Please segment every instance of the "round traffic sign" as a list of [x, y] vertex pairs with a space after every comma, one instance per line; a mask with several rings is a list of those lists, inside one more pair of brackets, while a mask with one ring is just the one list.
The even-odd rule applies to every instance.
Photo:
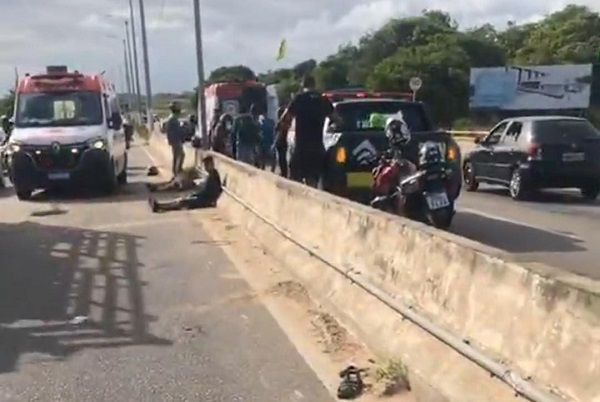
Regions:
[[413, 91], [417, 91], [421, 88], [422, 84], [422, 81], [420, 77], [412, 77], [409, 82], [410, 89]]

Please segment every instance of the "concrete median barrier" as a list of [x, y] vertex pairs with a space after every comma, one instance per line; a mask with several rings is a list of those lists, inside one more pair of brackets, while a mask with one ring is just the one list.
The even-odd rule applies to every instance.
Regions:
[[[515, 392], [528, 395], [530, 399], [542, 401], [561, 400], [588, 402], [600, 401], [600, 325], [600, 284], [541, 265], [520, 265], [500, 251], [463, 238], [374, 210], [286, 180], [216, 154], [217, 164], [229, 192], [219, 204], [235, 223], [244, 225], [305, 284], [313, 296], [334, 313], [381, 357], [401, 358], [410, 370], [413, 387], [422, 401], [514, 401]], [[421, 318], [411, 317], [411, 311]]]

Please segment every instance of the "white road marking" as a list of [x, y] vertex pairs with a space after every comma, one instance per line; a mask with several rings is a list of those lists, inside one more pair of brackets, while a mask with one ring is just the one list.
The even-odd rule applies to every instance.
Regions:
[[142, 149], [146, 155], [150, 160], [153, 165], [157, 167], [161, 165], [160, 164], [154, 156], [144, 147]]

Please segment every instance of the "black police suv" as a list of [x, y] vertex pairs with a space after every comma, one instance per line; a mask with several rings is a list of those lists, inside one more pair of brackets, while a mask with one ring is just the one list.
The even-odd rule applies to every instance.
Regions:
[[[388, 142], [382, 126], [373, 127], [372, 120], [373, 115], [392, 116], [401, 111], [413, 136], [404, 153], [409, 160], [417, 160], [418, 151], [423, 143], [430, 141], [438, 143], [451, 170], [452, 184], [450, 198], [457, 199], [462, 185], [460, 148], [450, 134], [436, 129], [424, 104], [411, 100], [411, 95], [399, 93], [373, 93], [341, 90], [327, 92], [322, 94], [331, 100], [337, 113], [341, 118], [343, 125], [338, 127], [327, 119], [324, 125], [324, 143], [326, 151], [325, 173], [319, 186], [324, 190], [337, 195], [369, 202], [372, 195], [372, 170], [383, 152], [388, 148]], [[288, 146], [293, 148], [293, 128], [288, 135]]]

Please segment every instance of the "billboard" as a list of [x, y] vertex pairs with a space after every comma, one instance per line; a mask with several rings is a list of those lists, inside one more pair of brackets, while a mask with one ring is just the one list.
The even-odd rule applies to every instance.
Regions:
[[572, 109], [588, 109], [590, 102], [592, 75], [592, 64], [583, 64], [581, 65], [521, 66], [514, 66], [483, 68], [473, 68], [470, 72], [470, 94], [469, 103], [470, 109], [517, 110], [549, 110]]

